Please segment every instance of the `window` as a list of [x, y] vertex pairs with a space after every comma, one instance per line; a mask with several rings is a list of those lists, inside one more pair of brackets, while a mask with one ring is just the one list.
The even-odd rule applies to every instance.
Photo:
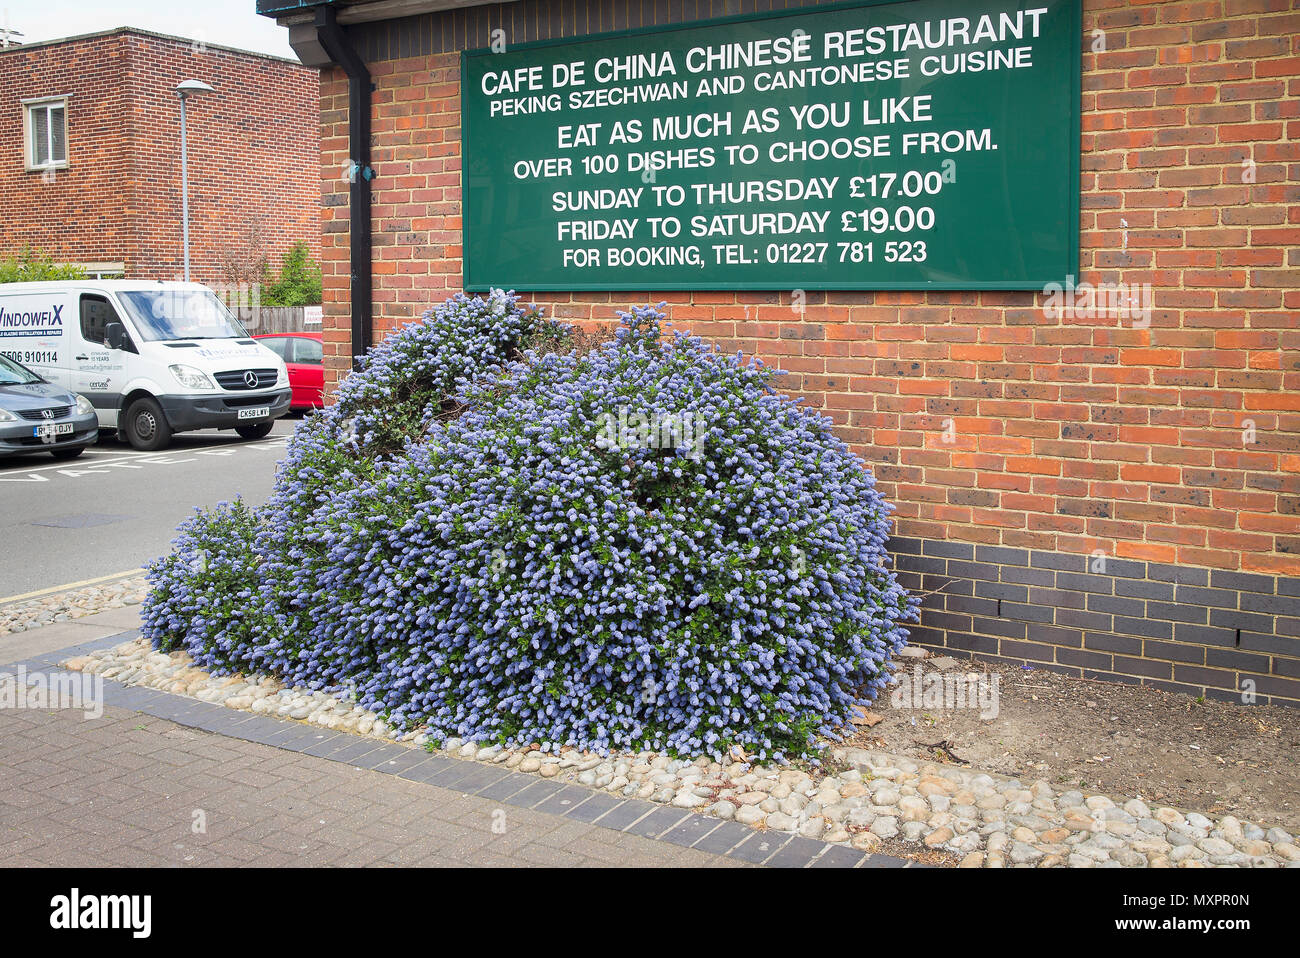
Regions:
[[124, 262], [84, 262], [76, 264], [85, 272], [88, 279], [108, 279], [123, 278], [125, 273]]
[[26, 164], [28, 170], [42, 170], [64, 168], [68, 166], [67, 134], [67, 97], [24, 101], [26, 109]]
[[272, 338], [263, 338], [259, 339], [260, 343], [278, 355], [281, 359], [288, 360], [286, 353], [287, 340], [283, 337], [276, 337]]
[[209, 289], [199, 291], [181, 290], [166, 290], [158, 292], [121, 292], [117, 297], [132, 317], [139, 335], [146, 341], [173, 341], [203, 339], [230, 339], [247, 337], [247, 333], [225, 306]]
[[98, 345], [106, 345], [106, 328], [109, 323], [120, 321], [114, 309], [102, 296], [83, 295], [80, 302], [80, 320], [82, 336], [87, 343]]
[[307, 337], [294, 337], [294, 362], [301, 364], [323, 364], [323, 351], [321, 342]]

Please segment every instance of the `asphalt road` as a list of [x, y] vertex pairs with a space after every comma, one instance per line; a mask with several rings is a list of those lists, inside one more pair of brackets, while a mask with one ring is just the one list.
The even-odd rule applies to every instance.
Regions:
[[0, 599], [133, 570], [169, 549], [176, 527], [198, 506], [209, 506], [241, 496], [254, 505], [264, 502], [272, 488], [276, 464], [283, 457], [285, 440], [297, 424], [296, 418], [278, 420], [269, 436], [253, 443], [241, 439], [232, 431], [203, 431], [176, 435], [170, 449], [156, 453], [139, 453], [122, 441], [102, 439], [75, 460], [59, 463], [47, 454], [0, 458]]

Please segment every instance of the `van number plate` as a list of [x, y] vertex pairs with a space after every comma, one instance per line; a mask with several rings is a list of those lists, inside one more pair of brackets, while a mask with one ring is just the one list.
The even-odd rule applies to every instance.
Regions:
[[269, 416], [269, 407], [247, 407], [239, 410], [237, 416], [240, 420], [265, 418]]
[[74, 423], [49, 423], [33, 427], [34, 431], [33, 434], [35, 438], [47, 439], [62, 435], [74, 433]]

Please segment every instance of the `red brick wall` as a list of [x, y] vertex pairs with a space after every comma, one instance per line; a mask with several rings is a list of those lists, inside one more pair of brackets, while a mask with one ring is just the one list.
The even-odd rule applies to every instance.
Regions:
[[[53, 46], [45, 45], [0, 51], [0, 254], [13, 252], [26, 244], [37, 247], [59, 258], [80, 261], [115, 261], [126, 257], [117, 251], [129, 248], [133, 225], [125, 213], [130, 165], [122, 123], [126, 97], [121, 79], [127, 67], [127, 51], [119, 35]], [[68, 95], [69, 169], [56, 171], [53, 183], [25, 169], [23, 98]]]
[[[266, 247], [274, 265], [295, 240], [308, 241], [316, 258], [320, 250], [319, 127], [313, 108], [319, 91], [319, 72], [285, 61], [131, 31], [118, 32], [68, 42], [15, 48], [0, 54], [0, 256], [28, 244], [62, 260], [80, 262], [123, 261], [130, 277], [173, 279], [182, 272], [179, 109], [174, 87], [182, 79], [197, 78], [212, 84], [219, 91], [188, 100], [191, 262], [194, 279], [220, 283], [228, 251], [240, 245], [253, 217], [264, 214]], [[69, 169], [57, 171], [52, 183], [24, 169], [22, 98], [68, 94]]]
[[[897, 512], [901, 536], [1134, 558], [1204, 567], [1300, 575], [1300, 118], [1300, 4], [1285, 0], [1085, 0], [1082, 189], [1082, 281], [1151, 285], [1155, 304], [1148, 329], [1119, 318], [1080, 318], [1046, 314], [1041, 293], [815, 293], [800, 314], [787, 293], [584, 293], [538, 296], [561, 319], [605, 322], [628, 303], [668, 300], [673, 323], [789, 370], [785, 385], [833, 418], [844, 438], [870, 463]], [[451, 52], [374, 62], [375, 305], [378, 336], [459, 288], [461, 283], [458, 58]], [[327, 360], [332, 383], [348, 365], [347, 87], [341, 71], [322, 74], [321, 100]], [[509, 13], [516, 5], [483, 9], [514, 41]], [[469, 46], [486, 46], [488, 35], [464, 31]], [[1094, 30], [1104, 30], [1105, 52], [1093, 52]]]

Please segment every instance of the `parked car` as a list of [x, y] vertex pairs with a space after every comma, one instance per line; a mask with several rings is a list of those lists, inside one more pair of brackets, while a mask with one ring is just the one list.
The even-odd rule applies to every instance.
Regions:
[[85, 398], [48, 381], [4, 353], [0, 353], [0, 456], [48, 451], [57, 459], [72, 459], [81, 454], [85, 447], [95, 442], [98, 436], [98, 420], [94, 406]]
[[290, 395], [287, 371], [279, 357], [254, 341], [211, 290], [197, 283], [84, 280], [0, 284], [0, 352], [26, 365], [53, 384], [85, 396], [96, 409], [100, 428], [119, 430], [136, 450], [157, 450], [167, 447], [174, 432], [211, 428], [236, 430], [244, 438], [259, 438], [270, 433], [274, 419], [288, 412]]
[[284, 332], [258, 335], [254, 338], [282, 358], [287, 368], [292, 395], [290, 407], [293, 411], [306, 410], [323, 407], [323, 356], [322, 335], [318, 332]]

